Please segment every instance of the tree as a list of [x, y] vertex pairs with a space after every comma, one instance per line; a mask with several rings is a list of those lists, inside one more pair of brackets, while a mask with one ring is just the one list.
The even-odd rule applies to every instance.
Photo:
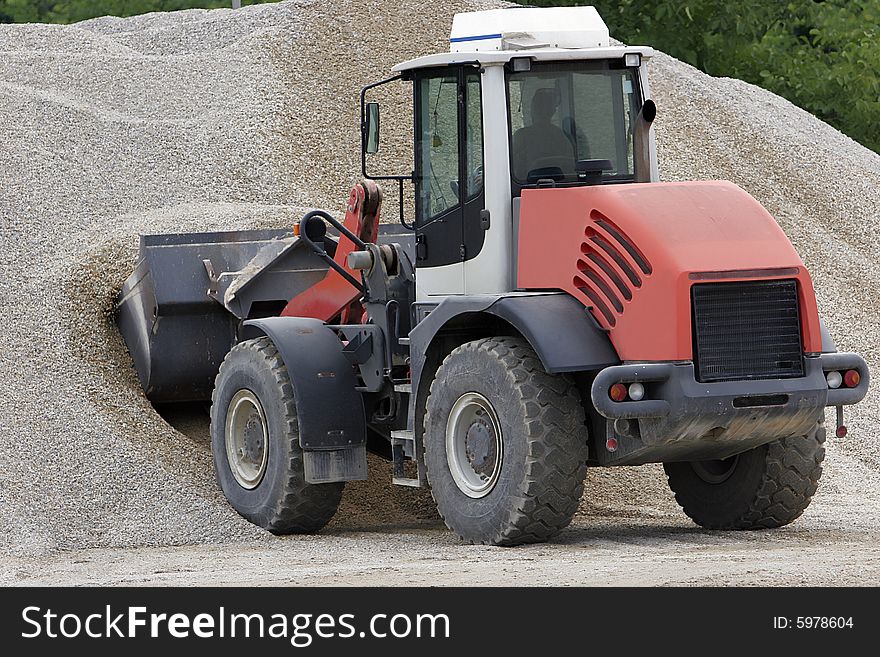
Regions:
[[49, 13], [54, 3], [50, 0], [0, 0], [0, 22], [8, 23], [31, 22], [39, 21], [41, 18]]
[[590, 3], [571, 0], [528, 0], [529, 4], [542, 6], [592, 4], [599, 10], [614, 36], [626, 42], [651, 45], [695, 66], [712, 75], [736, 77], [769, 89], [806, 109], [875, 151], [880, 151], [880, 79], [876, 73], [880, 68], [880, 0], [792, 0], [768, 3], [761, 0], [741, 0], [736, 3], [718, 0], [595, 0]]

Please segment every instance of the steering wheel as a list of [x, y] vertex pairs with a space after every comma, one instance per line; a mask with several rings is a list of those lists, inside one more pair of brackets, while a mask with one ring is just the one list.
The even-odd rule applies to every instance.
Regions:
[[[474, 196], [474, 193], [482, 190], [484, 182], [483, 177], [483, 165], [479, 164], [469, 174], [467, 178], [467, 192], [470, 197]], [[450, 188], [457, 200], [461, 201], [461, 191], [459, 182], [456, 178], [455, 180], [450, 180]]]
[[573, 156], [559, 155], [550, 155], [537, 158], [531, 162], [529, 170], [549, 168], [558, 168], [566, 175], [571, 174], [575, 172], [575, 160]]

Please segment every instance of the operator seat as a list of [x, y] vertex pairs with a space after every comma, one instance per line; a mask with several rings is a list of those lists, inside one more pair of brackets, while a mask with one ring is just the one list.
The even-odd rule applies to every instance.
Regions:
[[557, 89], [547, 88], [540, 88], [535, 91], [531, 101], [531, 124], [521, 128], [514, 133], [512, 143], [514, 174], [517, 180], [524, 182], [529, 180], [529, 173], [537, 169], [549, 169], [558, 168], [562, 174], [574, 174], [576, 159], [572, 141], [563, 130], [552, 122], [559, 104], [559, 95]]

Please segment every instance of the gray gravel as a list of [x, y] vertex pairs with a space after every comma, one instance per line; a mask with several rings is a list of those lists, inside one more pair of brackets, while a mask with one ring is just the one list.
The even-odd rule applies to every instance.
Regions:
[[[413, 2], [294, 0], [238, 10], [188, 11], [123, 19], [105, 18], [65, 27], [40, 25], [0, 25], [0, 190], [0, 303], [6, 323], [0, 337], [0, 520], [0, 553], [34, 556], [60, 549], [172, 545], [270, 540], [231, 511], [214, 485], [202, 418], [174, 417], [174, 429], [145, 402], [110, 316], [113, 296], [135, 261], [138, 233], [290, 225], [306, 206], [339, 209], [359, 171], [358, 93], [363, 83], [381, 78], [397, 61], [444, 48], [453, 11], [499, 5], [486, 2]], [[711, 78], [662, 55], [653, 64], [661, 168], [664, 179], [727, 178], [741, 185], [769, 207], [813, 272], [822, 312], [841, 348], [860, 350], [875, 366], [879, 331], [876, 266], [880, 157], [774, 95], [738, 81]], [[851, 416], [851, 436], [829, 446], [828, 467], [816, 501], [816, 519], [831, 515], [832, 496], [862, 496], [877, 510], [880, 456], [875, 438], [880, 403], [874, 392]], [[658, 467], [591, 472], [582, 514], [680, 519]], [[387, 468], [377, 465], [378, 483], [351, 486], [335, 528], [436, 523], [425, 494], [388, 487]], [[382, 129], [395, 129], [395, 119], [385, 112]]]

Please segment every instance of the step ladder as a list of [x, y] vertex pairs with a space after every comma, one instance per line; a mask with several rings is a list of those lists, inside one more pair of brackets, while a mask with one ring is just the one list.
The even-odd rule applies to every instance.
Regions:
[[[396, 430], [391, 432], [392, 444], [393, 484], [414, 487], [423, 487], [427, 486], [427, 480], [424, 462], [424, 457], [420, 446], [416, 444], [414, 431], [412, 427], [405, 430]], [[407, 452], [413, 456], [412, 460], [416, 465], [417, 477], [407, 477], [405, 470], [406, 456]], [[412, 383], [394, 383], [395, 392], [412, 396]], [[397, 340], [402, 345], [409, 345], [410, 341], [409, 337], [402, 337]], [[410, 422], [414, 421], [411, 416]]]
[[[421, 450], [415, 442], [414, 433], [410, 430], [391, 431], [392, 441], [392, 459], [393, 471], [392, 484], [413, 487], [423, 487], [427, 485], [423, 454], [421, 454]], [[405, 470], [406, 454], [407, 450], [414, 455], [413, 461], [416, 465], [416, 477], [408, 477]], [[406, 449], [409, 442], [409, 450]]]

